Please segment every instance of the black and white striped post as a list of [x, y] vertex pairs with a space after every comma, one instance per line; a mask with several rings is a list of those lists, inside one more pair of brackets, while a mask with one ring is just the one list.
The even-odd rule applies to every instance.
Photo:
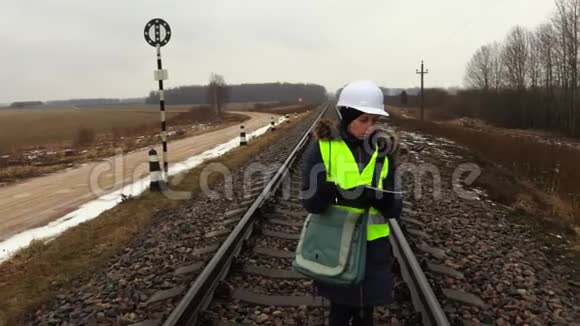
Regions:
[[152, 147], [149, 152], [149, 159], [150, 181], [150, 191], [155, 192], [160, 192], [165, 190], [165, 184], [160, 165], [158, 160], [157, 153]]
[[165, 111], [165, 100], [163, 84], [163, 80], [167, 79], [166, 72], [162, 68], [161, 53], [159, 44], [157, 46], [157, 64], [158, 68], [157, 73], [155, 77], [159, 84], [159, 99], [160, 103], [161, 123], [161, 133], [163, 153], [163, 160], [165, 176], [167, 176], [168, 172], [167, 144], [166, 116]]
[[[165, 101], [163, 81], [168, 79], [168, 74], [167, 70], [163, 69], [161, 57], [161, 47], [167, 44], [171, 37], [171, 30], [169, 24], [161, 18], [156, 18], [151, 20], [146, 24], [144, 34], [145, 32], [145, 38], [148, 43], [156, 48], [157, 64], [157, 70], [154, 71], [154, 79], [158, 81], [159, 89], [159, 96], [161, 119], [161, 134], [163, 153], [164, 178], [166, 178], [168, 174], [167, 142], [166, 116], [165, 113]], [[151, 31], [154, 30], [154, 37], [151, 37]]]
[[271, 121], [270, 126], [271, 124], [270, 128], [273, 132], [275, 129], [274, 117], [272, 115], [271, 117]]
[[246, 133], [243, 125], [241, 125], [240, 138], [240, 145], [243, 146], [247, 145]]

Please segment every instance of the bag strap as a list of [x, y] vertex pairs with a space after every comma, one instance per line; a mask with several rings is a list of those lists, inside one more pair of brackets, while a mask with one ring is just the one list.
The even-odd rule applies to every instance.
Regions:
[[[371, 184], [372, 187], [377, 187], [381, 172], [384, 164], [385, 158], [385, 156], [379, 155], [378, 155], [376, 160], [375, 163], [375, 167]], [[363, 215], [363, 225], [366, 225], [368, 217], [368, 214], [370, 210], [370, 207], [365, 210], [365, 211]]]
[[329, 167], [326, 172], [327, 172], [327, 179], [330, 179], [332, 165], [332, 150], [331, 152], [332, 145], [332, 141], [330, 141], [328, 142], [329, 152]]
[[384, 164], [386, 157], [386, 155], [382, 155], [378, 154], [375, 165], [375, 169], [374, 171], [372, 183], [372, 187], [377, 187]]

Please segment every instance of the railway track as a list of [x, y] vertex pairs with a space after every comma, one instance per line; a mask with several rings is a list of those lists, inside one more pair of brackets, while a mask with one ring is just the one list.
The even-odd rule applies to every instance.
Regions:
[[[302, 225], [307, 214], [302, 208], [300, 198], [300, 155], [310, 139], [310, 129], [303, 136], [279, 169], [265, 172], [263, 180], [251, 183], [245, 198], [253, 201], [249, 207], [230, 211], [224, 215], [224, 219], [237, 214], [237, 217], [226, 219], [224, 223], [236, 223], [234, 227], [226, 228], [222, 231], [227, 237], [165, 322], [165, 326], [182, 325], [216, 325], [225, 326], [258, 324], [273, 325], [323, 325], [326, 318], [324, 307], [329, 303], [322, 298], [312, 296], [312, 282], [291, 269], [291, 263]], [[409, 324], [448, 325], [446, 317], [403, 233], [396, 220], [391, 220], [392, 234], [391, 239], [399, 264], [401, 273], [396, 279], [396, 307], [379, 308], [376, 313], [380, 321], [389, 322], [396, 320]], [[324, 109], [312, 125], [324, 115], [333, 115], [333, 111]]]
[[[234, 198], [198, 195], [173, 210], [160, 212], [148, 230], [137, 236], [123, 251], [90, 275], [71, 281], [71, 287], [62, 290], [56, 299], [29, 315], [30, 325], [126, 325], [141, 326], [180, 325], [323, 325], [327, 302], [312, 296], [311, 282], [290, 270], [299, 231], [306, 215], [301, 206], [299, 172], [301, 154], [308, 140], [308, 131], [322, 112], [322, 108], [284, 132], [283, 141], [276, 142], [251, 160], [246, 167], [232, 171]], [[418, 197], [414, 192], [406, 193], [401, 221], [404, 227], [404, 235], [395, 222], [391, 222], [393, 247], [401, 265], [399, 273], [395, 273], [395, 303], [375, 309], [376, 324], [403, 325], [512, 325], [571, 325], [579, 314], [575, 291], [578, 285], [562, 257], [553, 255], [543, 241], [537, 241], [529, 227], [510, 220], [510, 211], [485, 198], [466, 200], [453, 194], [453, 186], [443, 182], [444, 198]], [[413, 164], [437, 164], [444, 180], [452, 180], [453, 166], [470, 158], [453, 143], [415, 133], [402, 133], [403, 143], [408, 146]], [[260, 177], [245, 185], [243, 181], [252, 164], [257, 164]], [[213, 186], [217, 192], [227, 191], [228, 185], [222, 182]], [[434, 186], [428, 182], [420, 187], [431, 195]], [[403, 177], [403, 190], [415, 181]], [[326, 110], [325, 117], [336, 118], [334, 110]]]

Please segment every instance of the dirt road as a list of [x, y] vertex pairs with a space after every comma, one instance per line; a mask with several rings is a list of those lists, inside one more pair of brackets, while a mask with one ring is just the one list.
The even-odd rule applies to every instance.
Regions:
[[[122, 159], [112, 158], [84, 165], [78, 168], [67, 170], [46, 176], [32, 179], [10, 186], [0, 188], [0, 242], [27, 229], [44, 225], [76, 209], [83, 204], [138, 180], [149, 173], [147, 148], [124, 155]], [[193, 137], [172, 142], [168, 144], [168, 152], [170, 167], [172, 162], [180, 162], [186, 159], [227, 141], [239, 135], [240, 131], [239, 125], [226, 128]], [[248, 133], [267, 125], [270, 121], [271, 114], [245, 112], [251, 119], [243, 123]], [[162, 154], [160, 147], [156, 149], [160, 158]]]

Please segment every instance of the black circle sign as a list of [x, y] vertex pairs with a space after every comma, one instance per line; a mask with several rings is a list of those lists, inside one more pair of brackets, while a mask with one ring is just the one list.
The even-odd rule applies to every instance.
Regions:
[[[169, 41], [171, 37], [171, 29], [168, 23], [162, 19], [158, 18], [154, 18], [147, 23], [145, 27], [144, 33], [145, 39], [150, 45], [154, 47], [166, 45]], [[161, 29], [164, 29], [164, 35], [163, 40], [161, 37]], [[154, 28], [154, 35], [155, 36], [151, 37], [151, 32], [153, 26]]]

